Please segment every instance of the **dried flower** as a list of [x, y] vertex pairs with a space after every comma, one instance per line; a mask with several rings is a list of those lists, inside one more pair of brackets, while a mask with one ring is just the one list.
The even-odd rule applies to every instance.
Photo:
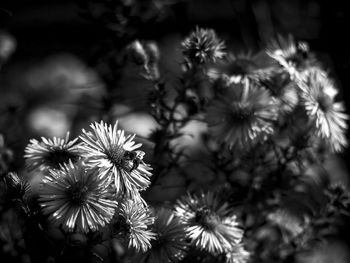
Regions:
[[59, 169], [49, 170], [49, 174], [43, 178], [43, 187], [40, 193], [39, 200], [43, 213], [48, 215], [53, 222], [58, 225], [62, 224], [63, 229], [70, 231], [83, 232], [96, 231], [110, 222], [113, 217], [117, 203], [113, 198], [112, 192], [107, 181], [98, 176], [98, 171], [95, 169], [87, 169], [81, 161], [75, 165], [70, 160], [69, 163], [64, 165]]

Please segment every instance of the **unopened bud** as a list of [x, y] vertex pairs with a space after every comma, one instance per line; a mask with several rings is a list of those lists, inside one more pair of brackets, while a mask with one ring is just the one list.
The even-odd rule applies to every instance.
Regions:
[[127, 48], [128, 55], [131, 61], [137, 65], [142, 66], [146, 65], [148, 62], [148, 56], [140, 41], [136, 40], [129, 44]]
[[14, 198], [18, 198], [24, 195], [28, 189], [28, 185], [27, 183], [22, 181], [17, 174], [18, 173], [9, 172], [4, 178], [7, 186], [9, 190], [12, 197]]
[[10, 172], [5, 176], [5, 180], [9, 188], [13, 189], [17, 188], [21, 186], [21, 181], [17, 174], [12, 172]]
[[154, 42], [147, 42], [144, 46], [145, 49], [147, 53], [148, 57], [149, 64], [153, 64], [151, 65], [158, 63], [158, 62], [160, 58], [160, 53], [158, 45]]

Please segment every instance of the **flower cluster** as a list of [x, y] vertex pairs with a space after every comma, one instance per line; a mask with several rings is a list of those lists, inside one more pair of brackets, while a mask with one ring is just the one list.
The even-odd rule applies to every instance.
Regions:
[[[137, 222], [139, 218], [145, 219], [142, 210], [137, 210], [138, 206], [135, 206], [128, 202], [136, 201], [145, 204], [138, 191], [146, 189], [150, 183], [149, 179], [151, 175], [150, 168], [142, 159], [145, 153], [139, 150], [141, 145], [134, 142], [135, 135], [125, 135], [124, 130], [118, 130], [118, 124], [108, 125], [102, 122], [91, 124], [92, 131], [83, 131], [80, 137], [69, 142], [69, 132], [65, 139], [55, 137], [51, 139], [42, 138], [40, 142], [34, 139], [31, 140], [25, 151], [25, 155], [27, 166], [30, 170], [38, 170], [44, 172], [44, 177], [42, 181], [42, 189], [39, 195], [39, 200], [43, 213], [49, 215], [50, 219], [67, 231], [86, 232], [95, 231], [110, 223], [116, 212], [119, 200], [123, 198], [129, 201], [119, 205], [122, 216], [127, 222]], [[147, 246], [138, 243], [138, 238], [147, 243], [152, 237], [143, 226], [138, 226], [134, 223], [130, 236], [130, 244], [139, 249], [146, 250]], [[150, 224], [146, 222], [141, 222], [145, 226]], [[143, 229], [140, 235], [137, 234]], [[138, 217], [135, 213], [139, 213]]]
[[[346, 137], [348, 117], [335, 82], [321, 65], [306, 43], [296, 41], [292, 36], [278, 37], [263, 50], [254, 54], [249, 52], [243, 53], [230, 51], [214, 30], [196, 27], [181, 43], [183, 62], [176, 73], [180, 78], [163, 78], [160, 58], [161, 50], [154, 41], [134, 40], [120, 48], [121, 52], [111, 59], [112, 63], [101, 66], [103, 78], [109, 80], [103, 107], [95, 118], [115, 119], [114, 112], [120, 109], [113, 84], [122, 82], [123, 63], [140, 71], [139, 85], [146, 83], [152, 87], [142, 90], [149, 93], [145, 103], [148, 107], [153, 130], [147, 139], [128, 134], [115, 123], [95, 122], [81, 131], [71, 130], [78, 137], [71, 139], [69, 131], [64, 138], [55, 137], [30, 140], [24, 151], [25, 167], [23, 176], [18, 172], [10, 172], [13, 156], [0, 135], [0, 175], [6, 183], [7, 197], [20, 204], [25, 218], [25, 245], [29, 247], [33, 239], [41, 240], [47, 247], [45, 262], [59, 254], [61, 262], [75, 250], [85, 262], [89, 256], [101, 261], [114, 262], [176, 263], [197, 262], [255, 263], [294, 262], [298, 254], [305, 252], [318, 240], [325, 238], [349, 217], [349, 193], [345, 187], [332, 186], [332, 175], [323, 166], [329, 156], [342, 151], [349, 144]], [[128, 20], [128, 12], [136, 14], [142, 11], [131, 5], [142, 1], [125, 1], [113, 3], [103, 0], [111, 8], [104, 9], [94, 17], [105, 25], [105, 14], [119, 15], [107, 24], [119, 32], [134, 25], [133, 19]], [[149, 18], [157, 16], [152, 7], [149, 11]], [[146, 1], [146, 7], [162, 1]], [[98, 4], [96, 0], [88, 0], [89, 4]], [[39, 187], [34, 185], [39, 177]]]

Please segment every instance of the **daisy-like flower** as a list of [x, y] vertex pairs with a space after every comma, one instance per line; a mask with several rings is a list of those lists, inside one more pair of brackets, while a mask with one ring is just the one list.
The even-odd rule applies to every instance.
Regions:
[[90, 125], [92, 132], [83, 130], [83, 135], [79, 137], [82, 139], [83, 143], [81, 148], [83, 157], [85, 157], [87, 165], [99, 168], [100, 176], [114, 180], [116, 192], [122, 194], [126, 194], [127, 198], [132, 198], [136, 195], [139, 196], [138, 191], [146, 189], [150, 185], [151, 167], [145, 164], [142, 159], [144, 154], [144, 152], [137, 150], [143, 144], [135, 144], [134, 139], [136, 135], [125, 135], [124, 131], [117, 129], [118, 121], [113, 125], [108, 125], [102, 121], [99, 123], [96, 122]]
[[87, 169], [81, 161], [74, 165], [71, 161], [67, 164], [65, 164], [59, 169], [55, 169], [49, 170], [49, 174], [43, 178], [43, 187], [40, 192], [39, 201], [44, 214], [47, 214], [52, 221], [58, 225], [62, 225], [64, 230], [82, 232], [86, 233], [90, 231], [96, 231], [110, 222], [114, 215], [117, 203], [113, 198], [113, 194], [106, 180], [99, 178], [97, 169]]
[[292, 79], [298, 77], [298, 73], [304, 70], [308, 66], [316, 63], [314, 56], [310, 52], [308, 44], [305, 42], [296, 42], [291, 34], [287, 36], [289, 37], [283, 38], [280, 34], [275, 40], [271, 41], [266, 50], [267, 54], [281, 65], [283, 69], [287, 71]]
[[187, 250], [188, 244], [185, 239], [184, 225], [180, 221], [174, 214], [170, 209], [164, 208], [160, 208], [155, 211], [155, 221], [153, 226], [153, 230], [156, 235], [156, 239], [151, 242], [152, 248], [146, 253], [137, 258], [137, 262], [162, 263], [167, 262], [172, 263], [176, 263], [183, 259], [185, 255]]
[[218, 59], [222, 59], [225, 54], [225, 46], [224, 42], [219, 39], [213, 29], [205, 29], [197, 27], [195, 31], [191, 32], [191, 33], [182, 43], [182, 50], [184, 55], [187, 62], [195, 64], [203, 64], [212, 62], [216, 62]]
[[277, 118], [277, 113], [276, 106], [268, 90], [257, 86], [257, 84], [246, 79], [243, 83], [233, 84], [226, 88], [223, 93], [213, 100], [206, 113], [206, 120], [209, 129], [209, 133], [220, 142], [226, 143], [231, 148], [236, 147], [244, 149], [253, 145], [259, 140], [263, 140], [274, 131], [273, 127], [273, 123]]
[[268, 79], [272, 71], [271, 67], [262, 68], [259, 62], [259, 54], [254, 55], [250, 52], [246, 53], [241, 53], [237, 54], [230, 53], [221, 64], [208, 70], [208, 74], [209, 78], [215, 80], [221, 77], [228, 84], [239, 83], [245, 78], [257, 80]]
[[260, 84], [265, 87], [270, 91], [272, 96], [276, 99], [277, 109], [278, 107], [279, 112], [284, 113], [289, 113], [293, 111], [299, 102], [298, 86], [297, 83], [291, 80], [286, 72], [276, 71], [268, 77], [270, 78], [264, 79], [259, 81]]
[[49, 139], [42, 137], [40, 141], [31, 138], [30, 142], [25, 149], [25, 154], [26, 164], [27, 168], [31, 170], [38, 169], [42, 170], [51, 168], [58, 169], [62, 165], [70, 160], [75, 163], [79, 159], [80, 155], [79, 145], [77, 142], [78, 138], [73, 140], [69, 140], [69, 131], [64, 138], [53, 137], [52, 139]]
[[244, 249], [243, 244], [239, 244], [230, 249], [232, 250], [230, 250], [227, 254], [226, 252], [226, 263], [244, 263], [248, 262], [250, 255], [250, 253]]
[[151, 246], [151, 240], [155, 238], [155, 234], [149, 229], [154, 222], [154, 217], [152, 217], [150, 212], [148, 208], [142, 203], [136, 203], [131, 200], [123, 201], [119, 206], [118, 212], [119, 218], [115, 228], [119, 235], [127, 236], [129, 240], [129, 248], [133, 248], [137, 251], [146, 252]]
[[335, 98], [337, 91], [332, 81], [325, 75], [323, 71], [320, 71], [316, 68], [311, 68], [308, 73], [303, 79], [305, 90], [302, 94], [303, 105], [305, 106], [306, 112], [310, 119], [314, 122], [316, 129], [316, 135], [327, 143], [330, 147], [332, 151], [337, 152], [341, 151], [348, 144], [345, 134], [348, 126], [347, 123], [349, 116], [344, 113], [345, 108], [342, 102], [335, 102]]
[[211, 192], [210, 192], [206, 194], [203, 193], [198, 196], [189, 194], [179, 199], [176, 204], [175, 209], [175, 213], [186, 226], [185, 230], [187, 236], [195, 247], [213, 253], [222, 253], [230, 251], [235, 246], [241, 242], [243, 234], [243, 230], [239, 228], [235, 217], [228, 208], [228, 204], [223, 202]]

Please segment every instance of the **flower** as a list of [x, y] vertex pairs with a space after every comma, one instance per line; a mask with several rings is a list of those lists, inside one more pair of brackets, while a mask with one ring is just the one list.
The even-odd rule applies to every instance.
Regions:
[[118, 227], [118, 232], [124, 236], [127, 235], [129, 239], [129, 243], [128, 246], [134, 248], [138, 251], [146, 252], [151, 246], [150, 240], [155, 239], [155, 234], [149, 229], [154, 222], [154, 217], [151, 216], [149, 209], [145, 207], [143, 203], [136, 203], [131, 200], [126, 200], [119, 205], [119, 210], [118, 214], [121, 217], [117, 225]]
[[43, 178], [43, 187], [40, 192], [39, 201], [44, 214], [50, 215], [48, 216], [56, 224], [62, 224], [63, 229], [70, 231], [84, 232], [95, 231], [109, 223], [113, 217], [117, 203], [114, 199], [106, 180], [99, 178], [97, 169], [87, 169], [82, 162], [74, 164], [70, 160], [69, 163], [62, 165], [60, 169], [49, 170], [49, 174]]
[[152, 248], [145, 254], [141, 255], [137, 262], [142, 262], [159, 263], [170, 262], [174, 263], [179, 261], [184, 258], [187, 250], [188, 244], [185, 239], [185, 234], [183, 225], [170, 209], [164, 208], [160, 208], [155, 211], [155, 221], [153, 226], [153, 230], [156, 235], [156, 239], [151, 242]]
[[197, 27], [195, 31], [191, 32], [189, 36], [182, 42], [183, 53], [187, 62], [195, 64], [203, 64], [211, 62], [215, 62], [219, 59], [223, 58], [225, 54], [225, 46], [224, 42], [217, 38], [215, 31], [212, 29], [205, 29]]
[[250, 253], [245, 250], [242, 244], [239, 244], [235, 246], [226, 254], [226, 263], [247, 263], [250, 255]]
[[267, 54], [281, 65], [283, 69], [287, 71], [292, 79], [298, 77], [298, 73], [304, 70], [308, 66], [316, 63], [315, 59], [311, 53], [310, 53], [308, 44], [305, 42], [296, 42], [291, 34], [286, 38], [281, 37], [283, 36], [278, 35], [277, 39], [271, 41], [266, 50]]
[[210, 79], [215, 79], [222, 78], [228, 84], [235, 83], [239, 83], [245, 78], [247, 78], [255, 80], [268, 79], [272, 71], [271, 67], [264, 68], [259, 61], [260, 54], [253, 55], [250, 51], [249, 53], [243, 53], [235, 54], [231, 53], [227, 55], [224, 61], [219, 65], [215, 66], [208, 70], [208, 75]]
[[277, 119], [277, 110], [268, 90], [258, 87], [257, 84], [246, 79], [244, 83], [233, 84], [228, 87], [212, 101], [211, 105], [207, 108], [206, 119], [210, 134], [220, 142], [226, 143], [230, 148], [237, 147], [241, 149], [252, 146], [258, 141], [265, 140], [269, 134], [273, 134], [273, 121]]
[[295, 108], [299, 102], [298, 86], [296, 82], [291, 80], [287, 73], [279, 70], [272, 73], [268, 79], [262, 79], [258, 82], [265, 87], [271, 92], [272, 98], [273, 96], [276, 100], [277, 107], [280, 113], [291, 113]]
[[315, 124], [316, 130], [316, 135], [325, 141], [330, 147], [333, 152], [338, 152], [348, 145], [345, 133], [348, 126], [346, 122], [349, 118], [344, 112], [345, 108], [342, 102], [335, 102], [335, 96], [337, 95], [337, 91], [332, 81], [331, 82], [324, 72], [319, 70], [316, 68], [312, 68], [308, 70], [308, 74], [304, 76], [303, 80], [304, 86], [303, 84], [304, 89], [302, 95], [302, 101], [305, 108], [306, 112], [310, 119]]
[[205, 250], [211, 253], [221, 253], [229, 251], [234, 246], [240, 243], [243, 235], [243, 230], [239, 228], [235, 217], [228, 208], [228, 204], [224, 202], [212, 193], [210, 192], [206, 194], [202, 193], [198, 196], [189, 194], [177, 200], [175, 208], [175, 213], [186, 226], [186, 236], [191, 240], [193, 245], [201, 250]]
[[135, 135], [125, 135], [124, 130], [117, 130], [118, 122], [113, 125], [108, 125], [102, 121], [98, 123], [91, 124], [92, 132], [83, 130], [83, 135], [79, 137], [84, 141], [81, 148], [82, 154], [86, 159], [86, 163], [91, 167], [99, 167], [101, 177], [114, 178], [114, 183], [117, 193], [126, 194], [128, 198], [131, 198], [138, 194], [137, 191], [146, 189], [150, 183], [151, 168], [143, 162], [142, 157], [143, 159], [144, 152], [137, 150], [143, 144], [135, 144], [134, 139]]
[[52, 139], [48, 139], [44, 137], [41, 138], [41, 142], [35, 139], [31, 139], [30, 142], [25, 149], [25, 153], [26, 163], [27, 168], [31, 170], [38, 169], [42, 170], [50, 168], [58, 169], [62, 164], [67, 163], [70, 159], [73, 163], [78, 160], [80, 155], [79, 145], [77, 142], [78, 138], [73, 140], [69, 141], [69, 132], [67, 132], [65, 138], [52, 137]]

